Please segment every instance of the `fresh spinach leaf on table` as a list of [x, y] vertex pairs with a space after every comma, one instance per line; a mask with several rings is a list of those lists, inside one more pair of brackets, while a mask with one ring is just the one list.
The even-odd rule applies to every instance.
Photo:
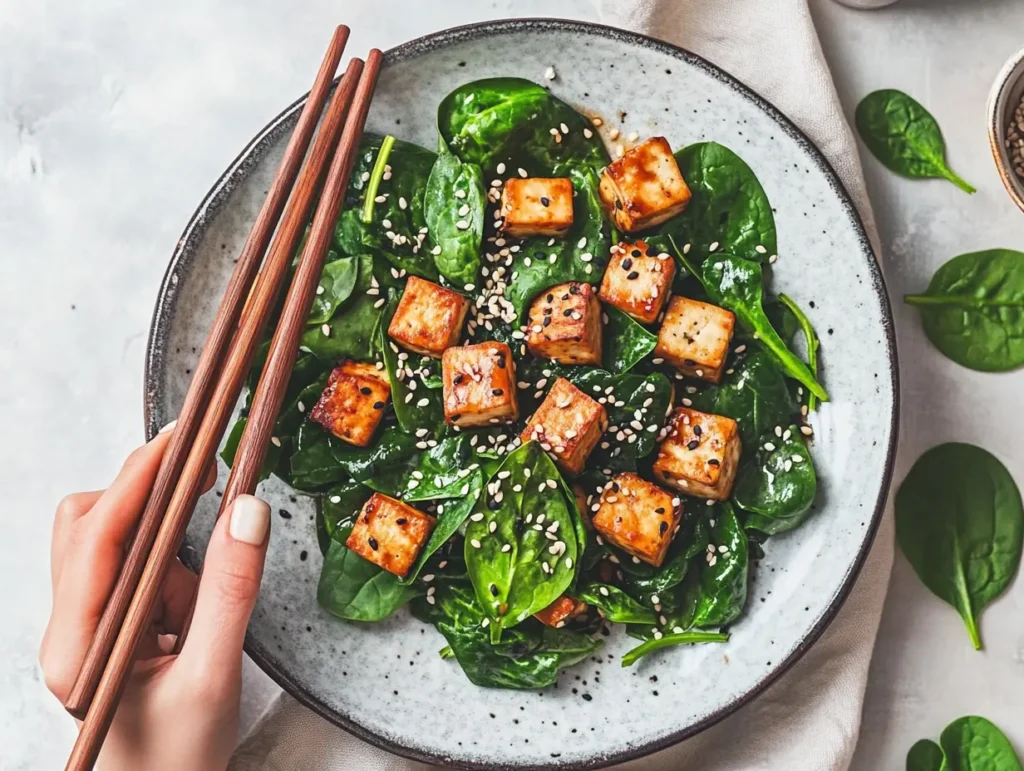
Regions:
[[1006, 736], [990, 721], [982, 717], [974, 716], [966, 716], [953, 721], [942, 733], [940, 739], [941, 747], [945, 754], [948, 771], [1022, 771], [1022, 764]]
[[510, 628], [551, 604], [571, 583], [578, 551], [574, 525], [568, 502], [560, 486], [560, 475], [550, 458], [536, 442], [528, 442], [507, 456], [485, 494], [477, 502], [465, 532], [465, 558], [478, 600], [490, 619], [492, 641], [499, 641], [503, 628]]
[[626, 314], [613, 306], [608, 305], [603, 307], [603, 311], [607, 318], [603, 332], [603, 368], [614, 374], [626, 373], [652, 352], [657, 344], [657, 336]]
[[793, 529], [804, 521], [810, 512], [817, 491], [817, 477], [812, 459], [797, 425], [792, 425], [783, 430], [780, 437], [773, 430], [765, 433], [755, 448], [746, 447], [747, 451], [755, 450], [753, 459], [747, 462], [739, 473], [733, 498], [736, 504], [746, 512], [744, 526], [772, 535]]
[[486, 204], [482, 169], [477, 164], [463, 161], [450, 152], [442, 139], [437, 157], [428, 179], [424, 196], [425, 218], [433, 258], [439, 274], [460, 290], [469, 285], [475, 285], [481, 262], [481, 252]]
[[702, 268], [703, 281], [713, 300], [734, 313], [741, 324], [754, 334], [759, 342], [775, 359], [784, 374], [798, 381], [822, 401], [828, 401], [828, 395], [805, 363], [794, 354], [770, 324], [762, 306], [763, 284], [761, 267], [757, 263], [730, 255], [716, 254], [713, 259], [705, 261]]
[[982, 647], [977, 625], [977, 617], [987, 605], [1007, 588], [1018, 571], [1024, 539], [1024, 510], [1018, 488], [1008, 471], [998, 459], [978, 446], [950, 442], [933, 448], [920, 457], [896, 492], [895, 507], [897, 541], [922, 582], [935, 594], [958, 610], [966, 625], [975, 649]]
[[576, 599], [580, 600], [599, 609], [606, 620], [615, 623], [652, 625], [656, 623], [656, 615], [654, 611], [642, 605], [616, 586], [597, 582], [589, 582], [578, 589], [575, 595]]
[[712, 529], [711, 544], [716, 548], [700, 571], [700, 591], [692, 622], [693, 627], [701, 628], [725, 626], [740, 617], [746, 604], [748, 584], [748, 545], [747, 536], [740, 523], [731, 504], [725, 502], [716, 507], [716, 521]]
[[940, 746], [933, 741], [926, 739], [922, 739], [913, 745], [908, 753], [906, 761], [906, 771], [948, 771], [948, 766], [945, 761], [945, 756]]
[[881, 163], [895, 173], [912, 178], [944, 178], [968, 194], [976, 192], [975, 188], [958, 176], [948, 167], [945, 156], [946, 149], [941, 131], [934, 117], [919, 103], [907, 94], [894, 89], [883, 89], [868, 94], [858, 105], [855, 112], [855, 122], [859, 133], [866, 146]]
[[627, 652], [622, 659], [622, 667], [630, 667], [641, 658], [656, 651], [676, 646], [701, 643], [722, 642], [727, 642], [731, 636], [726, 633], [700, 631], [680, 632], [649, 639]]
[[1024, 365], [1024, 253], [1007, 249], [992, 249], [958, 256], [947, 262], [936, 272], [924, 294], [905, 296], [904, 301], [920, 309], [926, 335], [942, 353], [959, 364], [980, 371], [1007, 371]]
[[350, 550], [343, 543], [348, 534], [343, 531], [329, 544], [318, 585], [317, 596], [319, 604], [332, 614], [341, 618], [356, 621], [379, 621], [384, 619], [408, 601], [424, 592], [422, 585], [404, 585], [398, 577], [368, 561]]

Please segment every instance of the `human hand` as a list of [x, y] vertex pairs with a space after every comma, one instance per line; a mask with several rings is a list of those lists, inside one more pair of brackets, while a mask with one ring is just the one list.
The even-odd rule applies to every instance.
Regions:
[[[216, 525], [207, 552], [193, 619], [181, 654], [170, 655], [194, 594], [198, 578], [175, 559], [166, 575], [150, 628], [140, 646], [137, 659], [97, 763], [103, 771], [183, 769], [198, 771], [223, 771], [237, 740], [243, 639], [259, 591], [270, 526], [269, 505], [254, 496], [240, 496]], [[63, 703], [69, 694], [117, 578], [131, 536], [143, 510], [171, 432], [166, 430], [131, 454], [108, 490], [72, 494], [63, 499], [56, 510], [51, 547], [52, 611], [40, 648], [40, 661], [48, 689]]]

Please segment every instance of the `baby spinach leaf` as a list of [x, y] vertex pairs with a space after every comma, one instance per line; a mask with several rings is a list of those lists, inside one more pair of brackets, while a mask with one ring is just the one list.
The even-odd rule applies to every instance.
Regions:
[[895, 500], [896, 530], [898, 543], [921, 580], [935, 594], [958, 610], [966, 625], [975, 649], [982, 647], [976, 620], [981, 611], [1010, 584], [1018, 570], [1024, 539], [1024, 512], [1019, 491], [1010, 474], [998, 459], [980, 447], [958, 443], [948, 443], [929, 449], [914, 465], [897, 492]]
[[733, 312], [741, 324], [756, 337], [764, 348], [775, 358], [783, 373], [801, 383], [822, 401], [828, 401], [827, 393], [804, 362], [793, 353], [771, 325], [762, 307], [763, 284], [761, 267], [756, 263], [734, 256], [717, 254], [714, 258], [706, 261], [701, 269], [704, 283], [715, 302]]
[[465, 532], [465, 558], [478, 600], [490, 617], [492, 641], [500, 640], [502, 628], [510, 628], [551, 604], [571, 583], [578, 554], [574, 525], [565, 496], [561, 491], [559, 472], [549, 457], [536, 442], [528, 442], [507, 456], [486, 494], [478, 500]]
[[383, 311], [378, 331], [377, 347], [381, 351], [391, 388], [392, 405], [400, 427], [407, 433], [414, 433], [424, 428], [431, 435], [436, 434], [444, 422], [444, 415], [441, 390], [430, 389], [423, 385], [409, 364], [409, 360], [399, 360], [402, 353], [386, 333], [399, 301], [392, 291], [390, 298]]
[[[228, 435], [221, 451], [221, 457], [229, 467], [233, 466], [236, 452], [247, 423], [247, 417], [241, 417], [236, 421]], [[282, 447], [274, 444], [269, 444], [267, 450], [261, 470], [259, 482], [269, 478], [278, 466], [282, 453]]]
[[425, 218], [432, 247], [431, 253], [439, 273], [459, 289], [476, 283], [481, 261], [481, 251], [486, 203], [482, 170], [474, 163], [466, 163], [450, 152], [442, 140], [437, 159], [431, 171], [424, 195]]
[[424, 593], [422, 586], [403, 585], [396, 576], [382, 569], [351, 551], [340, 540], [332, 540], [325, 557], [317, 591], [318, 603], [332, 614], [344, 619], [359, 621], [379, 621], [384, 619], [415, 596]]
[[908, 753], [906, 761], [906, 771], [948, 771], [944, 754], [939, 745], [929, 739], [922, 739], [913, 745]]
[[746, 534], [738, 520], [732, 505], [727, 502], [716, 507], [716, 520], [712, 531], [711, 544], [716, 548], [708, 562], [703, 564], [700, 574], [700, 590], [692, 625], [699, 628], [725, 626], [740, 616], [746, 603], [748, 583], [748, 543]]
[[690, 202], [683, 212], [664, 223], [649, 239], [661, 251], [671, 251], [667, 237], [671, 235], [679, 246], [689, 244], [688, 256], [699, 267], [712, 252], [711, 246], [717, 244], [715, 250], [731, 253], [761, 263], [777, 252], [777, 234], [771, 205], [756, 175], [740, 157], [724, 146], [715, 142], [703, 142], [688, 146], [676, 153], [675, 157], [692, 195]]
[[295, 453], [291, 457], [292, 484], [300, 490], [317, 490], [339, 481], [355, 480], [386, 494], [396, 494], [389, 482], [394, 479], [401, 479], [414, 460], [417, 451], [415, 438], [395, 429], [393, 419], [389, 425], [387, 417], [375, 443], [368, 447], [358, 447], [342, 442], [317, 424], [310, 422], [304, 423], [298, 433]]
[[652, 638], [627, 652], [622, 659], [622, 667], [630, 667], [641, 658], [656, 651], [675, 646], [700, 643], [721, 642], [728, 642], [730, 635], [726, 633], [712, 632], [691, 631], [687, 632], [664, 635], [658, 638]]
[[356, 282], [359, 272], [359, 257], [340, 257], [332, 249], [328, 255], [307, 322], [312, 325], [319, 325], [327, 322], [342, 303], [348, 300], [356, 286]]
[[[814, 377], [818, 378], [818, 353], [820, 342], [809, 319], [806, 315], [793, 300], [784, 294], [781, 294], [778, 299], [781, 304], [797, 322], [804, 337], [807, 350], [807, 364]], [[816, 396], [810, 392], [807, 401], [808, 410], [813, 411], [816, 407]], [[788, 342], [792, 340], [792, 336], [782, 338]]]
[[793, 529], [805, 520], [811, 509], [816, 493], [816, 474], [811, 457], [797, 425], [790, 425], [780, 438], [772, 431], [765, 433], [758, 444], [754, 460], [745, 465], [737, 479], [734, 502], [746, 512], [745, 526], [772, 535]]
[[1006, 736], [995, 725], [985, 718], [976, 716], [966, 716], [952, 722], [942, 733], [940, 739], [941, 747], [945, 754], [948, 771], [1022, 771], [1022, 764]]
[[657, 336], [629, 316], [613, 306], [603, 306], [608, 320], [604, 327], [603, 350], [603, 365], [605, 369], [614, 374], [626, 373], [653, 351], [657, 344]]
[[345, 305], [327, 324], [306, 329], [301, 337], [300, 350], [310, 352], [322, 360], [333, 363], [346, 358], [362, 360], [372, 359], [376, 343], [374, 335], [380, 316], [381, 309], [373, 306], [379, 298], [367, 295], [361, 295]]
[[945, 157], [946, 147], [939, 127], [933, 116], [919, 103], [907, 94], [894, 89], [883, 89], [868, 94], [858, 105], [855, 112], [855, 121], [858, 132], [867, 147], [880, 162], [895, 173], [912, 178], [942, 178], [948, 180], [967, 193], [977, 192], [973, 187], [949, 169]]
[[606, 619], [614, 623], [652, 625], [656, 623], [656, 615], [653, 610], [642, 605], [617, 587], [602, 583], [590, 582], [579, 589], [576, 593], [576, 598], [598, 608]]
[[682, 582], [690, 572], [693, 559], [705, 554], [711, 535], [704, 505], [697, 501], [685, 505], [680, 530], [670, 545], [664, 561], [660, 567], [625, 560], [621, 562], [623, 574], [623, 585], [631, 595], [646, 603], [654, 604], [650, 598], [658, 597], [663, 606], [672, 605], [667, 593]]
[[926, 335], [942, 353], [959, 364], [980, 371], [1004, 371], [1024, 366], [1024, 253], [1007, 249], [992, 249], [958, 256], [947, 262], [935, 273], [925, 294], [904, 296], [905, 302], [919, 308]]
[[426, 563], [461, 527], [475, 507], [484, 486], [483, 474], [476, 470], [467, 480], [462, 489], [466, 489], [465, 495], [438, 505], [438, 512], [436, 525], [415, 564], [404, 581], [409, 583], [416, 578]]
[[318, 541], [322, 553], [326, 555], [331, 541], [339, 539], [343, 543], [360, 510], [371, 495], [371, 491], [358, 482], [345, 482], [332, 487], [320, 498], [316, 518]]

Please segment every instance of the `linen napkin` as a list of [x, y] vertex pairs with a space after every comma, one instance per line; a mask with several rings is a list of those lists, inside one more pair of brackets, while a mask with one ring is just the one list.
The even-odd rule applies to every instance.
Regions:
[[[768, 691], [730, 717], [693, 738], [654, 755], [616, 767], [623, 770], [672, 771], [691, 769], [714, 771], [844, 771], [849, 765], [857, 740], [868, 668], [882, 609], [893, 556], [892, 512], [887, 511], [870, 555], [843, 609], [816, 645]], [[877, 254], [879, 246], [854, 139], [843, 113], [805, 0], [600, 0], [601, 20], [607, 24], [640, 32], [683, 46], [722, 67], [768, 99], [799, 126], [825, 154], [845, 184], [861, 214]], [[324, 721], [284, 694], [267, 711], [234, 754], [230, 771], [349, 771], [418, 771], [429, 767], [397, 757], [365, 743]]]

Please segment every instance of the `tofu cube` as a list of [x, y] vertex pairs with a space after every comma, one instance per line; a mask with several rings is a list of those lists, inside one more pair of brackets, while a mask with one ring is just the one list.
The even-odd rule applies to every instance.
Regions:
[[514, 422], [518, 417], [515, 367], [511, 351], [505, 343], [491, 342], [453, 347], [446, 350], [442, 358], [443, 397], [446, 422], [450, 425], [461, 427], [484, 426], [493, 424]]
[[570, 178], [509, 178], [504, 185], [500, 210], [503, 232], [514, 237], [539, 236], [560, 236], [565, 234], [573, 225], [573, 187]]
[[423, 546], [427, 541], [436, 523], [434, 518], [403, 502], [379, 493], [374, 493], [362, 508], [346, 541], [346, 546], [358, 555], [397, 576], [404, 577], [416, 561]]
[[677, 530], [683, 511], [681, 499], [633, 473], [622, 473], [613, 478], [603, 490], [593, 522], [594, 528], [608, 542], [641, 560], [659, 568]]
[[668, 417], [668, 435], [660, 446], [653, 468], [655, 478], [667, 485], [690, 495], [713, 500], [726, 500], [730, 495], [738, 468], [742, 447], [737, 422], [728, 417], [701, 412], [680, 406]]
[[364, 447], [368, 445], [383, 415], [390, 396], [390, 383], [385, 373], [370, 363], [344, 361], [330, 373], [325, 389], [310, 412], [310, 418], [323, 426], [341, 440], [354, 445]]
[[633, 244], [623, 243], [614, 248], [600, 286], [599, 296], [602, 301], [617, 308], [643, 324], [651, 324], [656, 321], [669, 295], [676, 270], [675, 261], [666, 253], [650, 254], [644, 240]]
[[691, 194], [665, 137], [653, 137], [630, 150], [602, 171], [599, 189], [600, 196], [616, 226], [624, 232], [634, 232], [655, 226], [684, 210], [690, 200]]
[[602, 335], [601, 308], [594, 289], [590, 284], [573, 282], [551, 287], [535, 299], [530, 308], [526, 341], [529, 349], [535, 356], [573, 365], [585, 364], [600, 365], [602, 356]]
[[608, 416], [603, 406], [563, 378], [558, 378], [542, 403], [530, 418], [521, 435], [521, 439], [524, 443], [531, 440], [539, 442], [542, 448], [552, 454], [558, 466], [567, 474], [574, 475], [581, 473], [587, 458], [608, 426]]
[[409, 350], [438, 359], [446, 349], [458, 344], [470, 301], [461, 294], [418, 277], [410, 276], [388, 329], [389, 336]]
[[732, 312], [718, 306], [675, 295], [671, 300], [658, 333], [658, 340], [653, 357], [660, 357], [686, 375], [700, 378], [713, 383], [720, 382], [726, 363], [735, 325], [735, 317]]
[[549, 606], [535, 614], [536, 618], [549, 627], [560, 628], [570, 621], [586, 613], [588, 607], [586, 603], [562, 594]]

